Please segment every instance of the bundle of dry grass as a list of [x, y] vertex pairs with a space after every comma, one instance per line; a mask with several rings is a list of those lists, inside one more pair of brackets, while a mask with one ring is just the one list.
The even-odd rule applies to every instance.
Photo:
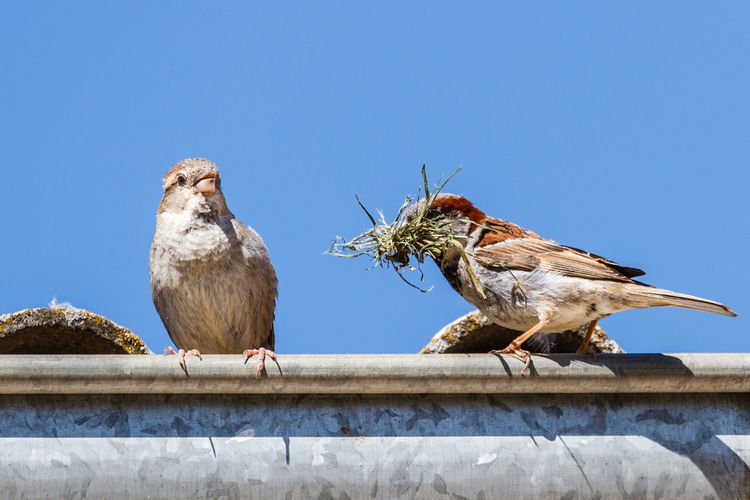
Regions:
[[[389, 223], [382, 211], [377, 208], [378, 218], [377, 220], [357, 197], [357, 201], [373, 226], [349, 241], [338, 235], [327, 253], [338, 257], [349, 258], [368, 256], [372, 258], [374, 267], [393, 268], [402, 280], [423, 292], [427, 292], [431, 289], [424, 289], [415, 285], [404, 277], [402, 273], [404, 269], [419, 271], [421, 281], [423, 277], [420, 267], [428, 256], [439, 263], [446, 248], [456, 248], [464, 260], [477, 290], [483, 295], [482, 289], [473, 273], [462, 244], [455, 239], [451, 232], [451, 222], [444, 216], [430, 211], [432, 205], [445, 186], [458, 172], [460, 168], [443, 181], [436, 184], [434, 190], [430, 191], [425, 165], [422, 169], [424, 199], [420, 189], [416, 202], [416, 213], [408, 217], [404, 217], [408, 207], [412, 204], [412, 198], [408, 195], [398, 210], [394, 219]], [[417, 261], [416, 267], [411, 264], [411, 258]], [[425, 203], [418, 203], [423, 199]]]

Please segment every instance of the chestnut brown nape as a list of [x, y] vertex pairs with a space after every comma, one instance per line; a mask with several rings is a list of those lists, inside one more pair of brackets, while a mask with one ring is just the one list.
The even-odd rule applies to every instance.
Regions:
[[474, 206], [472, 202], [462, 196], [450, 194], [440, 194], [433, 202], [431, 207], [446, 215], [453, 213], [458, 213], [466, 217], [473, 222], [479, 223], [486, 218], [486, 214], [482, 211]]

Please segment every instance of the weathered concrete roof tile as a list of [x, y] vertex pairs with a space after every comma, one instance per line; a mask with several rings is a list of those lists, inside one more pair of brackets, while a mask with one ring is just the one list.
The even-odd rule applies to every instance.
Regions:
[[[485, 353], [493, 349], [502, 349], [521, 333], [495, 325], [479, 311], [473, 311], [442, 328], [420, 352], [425, 354], [446, 353]], [[583, 337], [583, 332], [566, 332], [542, 335], [535, 335], [524, 344], [524, 348], [531, 352], [568, 353], [575, 353]], [[622, 349], [615, 341], [608, 337], [604, 330], [597, 326], [592, 339], [591, 344], [597, 352], [610, 353], [624, 353]]]
[[104, 317], [85, 310], [69, 306], [27, 309], [13, 313], [0, 315], [0, 354], [149, 354], [150, 350], [136, 334]]

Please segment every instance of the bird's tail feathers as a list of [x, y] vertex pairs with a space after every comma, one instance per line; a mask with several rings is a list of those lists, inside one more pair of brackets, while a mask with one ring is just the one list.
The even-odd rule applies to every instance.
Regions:
[[724, 304], [698, 297], [662, 289], [639, 285], [632, 285], [630, 298], [636, 305], [636, 307], [644, 307], [671, 306], [703, 311], [734, 317], [738, 315]]

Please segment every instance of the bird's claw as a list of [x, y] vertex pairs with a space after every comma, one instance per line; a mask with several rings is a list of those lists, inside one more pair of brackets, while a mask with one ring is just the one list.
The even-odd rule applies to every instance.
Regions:
[[576, 353], [579, 354], [590, 354], [595, 356], [597, 353], [596, 349], [592, 344], [588, 344], [584, 345], [583, 343], [577, 348]]
[[187, 375], [186, 357], [187, 355], [198, 357], [202, 362], [202, 356], [200, 352], [196, 349], [185, 350], [180, 348], [177, 352], [171, 346], [167, 346], [164, 350], [165, 353], [172, 355], [177, 355], [179, 364], [182, 369]]
[[249, 358], [257, 354], [259, 358], [256, 370], [256, 377], [260, 377], [265, 369], [265, 357], [267, 356], [273, 360], [278, 363], [275, 352], [269, 349], [266, 349], [262, 347], [258, 349], [248, 349], [243, 352], [245, 363], [247, 362]]
[[596, 362], [598, 353], [596, 349], [593, 345], [589, 344], [590, 345], [585, 346], [582, 344], [577, 348], [576, 353], [579, 354], [583, 354], [590, 355], [593, 357], [593, 361]]
[[491, 350], [490, 354], [496, 355], [503, 354], [509, 354], [524, 362], [524, 366], [521, 372], [522, 375], [527, 372], [531, 363], [531, 356], [530, 352], [522, 349], [514, 343], [511, 343], [509, 346], [501, 350]]

